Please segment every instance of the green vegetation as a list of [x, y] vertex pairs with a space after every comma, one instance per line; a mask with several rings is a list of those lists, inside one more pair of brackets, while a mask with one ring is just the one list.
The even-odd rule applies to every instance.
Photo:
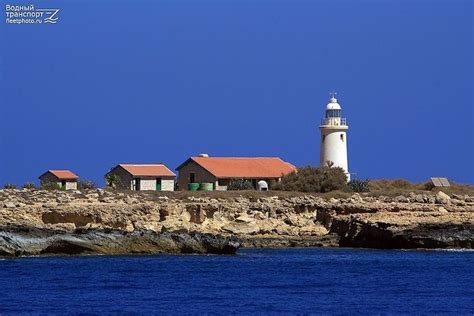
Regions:
[[97, 184], [94, 182], [90, 180], [80, 179], [82, 180], [79, 180], [77, 185], [78, 189], [82, 190], [85, 189], [95, 189], [97, 188]]
[[297, 171], [283, 176], [280, 183], [279, 183], [272, 188], [276, 190], [306, 192], [316, 192], [323, 193], [336, 190], [347, 191], [348, 189], [347, 182], [347, 178], [342, 168], [329, 166], [327, 167], [311, 167], [307, 167], [299, 168]]
[[122, 187], [122, 185], [121, 180], [119, 176], [115, 174], [107, 174], [105, 177], [105, 181], [107, 186], [113, 188], [118, 188]]
[[54, 182], [42, 182], [40, 188], [43, 190], [64, 190], [58, 183]]
[[18, 187], [14, 184], [10, 183], [6, 183], [4, 186], [4, 189], [15, 189]]
[[254, 188], [251, 181], [242, 179], [238, 179], [234, 180], [231, 180], [228, 186], [227, 187], [228, 190], [250, 190], [254, 189]]
[[36, 189], [36, 185], [32, 182], [28, 182], [24, 184], [23, 187], [25, 189]]
[[351, 191], [360, 193], [363, 192], [369, 192], [369, 179], [363, 180], [354, 179], [350, 181], [349, 180], [348, 185]]

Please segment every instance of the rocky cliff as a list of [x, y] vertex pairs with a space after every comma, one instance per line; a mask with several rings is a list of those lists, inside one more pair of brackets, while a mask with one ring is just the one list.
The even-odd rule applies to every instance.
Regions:
[[230, 193], [211, 193], [206, 196], [181, 196], [177, 193], [173, 194], [122, 192], [100, 190], [78, 191], [0, 190], [0, 255], [5, 256], [68, 253], [102, 253], [107, 254], [130, 253], [234, 253], [240, 245], [247, 247], [328, 246], [391, 248], [474, 248], [474, 197], [439, 194], [412, 194], [395, 198], [381, 197], [377, 198], [355, 194], [351, 198], [326, 200], [318, 196], [298, 194], [252, 192], [248, 194]]

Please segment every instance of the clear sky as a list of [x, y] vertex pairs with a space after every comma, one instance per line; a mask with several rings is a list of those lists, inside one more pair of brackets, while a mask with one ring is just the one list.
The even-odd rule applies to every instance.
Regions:
[[473, 5], [471, 0], [395, 1], [257, 1], [181, 1], [69, 1], [34, 1], [37, 7], [60, 8], [58, 23], [45, 25], [0, 25], [1, 47], [0, 110], [0, 184], [11, 182], [19, 184], [32, 180], [48, 169], [71, 169], [82, 177], [103, 184], [103, 176], [114, 164], [163, 162], [173, 169], [190, 156], [205, 153], [214, 156], [278, 156], [298, 166], [319, 164], [319, 123], [331, 91], [335, 90], [348, 122], [349, 169], [359, 178], [404, 178], [421, 182], [432, 176], [445, 176], [460, 183], [474, 183], [473, 42]]

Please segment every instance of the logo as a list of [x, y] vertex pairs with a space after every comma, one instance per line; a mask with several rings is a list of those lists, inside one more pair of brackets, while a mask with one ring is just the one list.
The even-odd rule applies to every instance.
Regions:
[[31, 4], [32, 5], [5, 5], [6, 24], [56, 24], [59, 19], [59, 13], [60, 9], [56, 8], [35, 8], [35, 6]]
[[45, 12], [45, 13], [47, 16], [44, 20], [45, 23], [51, 23], [53, 24], [57, 22], [58, 20], [58, 15], [59, 9], [36, 9], [36, 11], [40, 11]]

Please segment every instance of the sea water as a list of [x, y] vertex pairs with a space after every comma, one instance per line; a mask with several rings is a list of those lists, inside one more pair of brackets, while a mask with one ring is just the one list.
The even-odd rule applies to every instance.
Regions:
[[233, 256], [191, 255], [121, 256], [41, 257], [0, 260], [0, 314], [66, 314], [225, 314], [229, 313], [250, 314], [368, 314], [474, 314], [474, 251], [396, 251], [341, 249], [243, 249]]

